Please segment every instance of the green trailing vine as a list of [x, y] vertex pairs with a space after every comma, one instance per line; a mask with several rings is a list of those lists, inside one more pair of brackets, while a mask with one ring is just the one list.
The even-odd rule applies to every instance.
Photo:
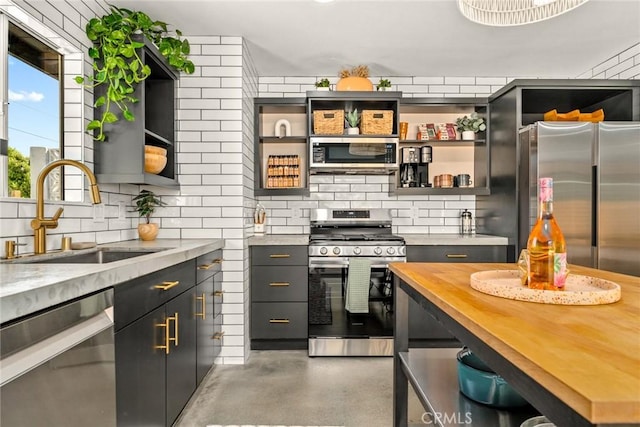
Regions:
[[79, 76], [75, 77], [76, 82], [95, 89], [104, 85], [104, 93], [95, 100], [94, 107], [101, 108], [102, 115], [89, 122], [86, 129], [93, 134], [94, 140], [105, 141], [104, 125], [118, 121], [120, 117], [111, 110], [119, 111], [125, 120], [134, 122], [135, 118], [129, 106], [139, 100], [133, 96], [136, 86], [151, 74], [151, 68], [142, 62], [138, 50], [144, 46], [141, 35], [153, 42], [160, 52], [175, 69], [191, 75], [194, 71], [194, 64], [187, 57], [190, 52], [190, 46], [187, 39], [182, 39], [182, 32], [175, 30], [176, 37], [169, 35], [166, 22], [152, 20], [149, 16], [142, 12], [110, 6], [111, 13], [98, 18], [92, 18], [86, 25], [86, 35], [93, 44], [88, 51], [89, 56], [94, 60], [93, 65], [94, 75], [85, 77]]

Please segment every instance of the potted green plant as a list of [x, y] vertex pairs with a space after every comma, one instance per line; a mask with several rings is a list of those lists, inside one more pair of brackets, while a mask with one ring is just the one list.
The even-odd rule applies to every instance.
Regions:
[[486, 125], [483, 118], [479, 117], [476, 112], [472, 112], [469, 116], [464, 116], [456, 119], [456, 126], [458, 131], [462, 133], [462, 140], [471, 140], [475, 139], [475, 133], [486, 130]]
[[118, 122], [120, 113], [126, 121], [134, 121], [135, 118], [129, 107], [138, 100], [134, 95], [137, 85], [151, 75], [151, 68], [142, 61], [139, 51], [144, 45], [144, 38], [148, 39], [157, 47], [159, 51], [176, 70], [192, 74], [195, 68], [193, 62], [187, 58], [190, 51], [188, 39], [182, 39], [180, 30], [175, 30], [175, 37], [169, 34], [165, 22], [153, 20], [143, 12], [110, 6], [110, 13], [99, 18], [90, 18], [85, 30], [87, 36], [94, 45], [88, 49], [89, 57], [94, 60], [93, 65], [94, 75], [85, 77], [79, 76], [75, 77], [76, 82], [99, 91], [100, 95], [94, 100], [94, 106], [102, 111], [100, 117], [96, 117], [88, 123], [86, 128], [88, 132], [92, 132], [95, 140], [106, 141], [104, 124]]
[[315, 82], [315, 86], [317, 90], [324, 91], [329, 91], [330, 89], [330, 83], [329, 79], [325, 78], [323, 78]]
[[151, 223], [150, 220], [151, 215], [155, 212], [156, 208], [167, 205], [156, 194], [149, 190], [141, 190], [139, 194], [131, 200], [136, 203], [134, 210], [138, 212], [139, 216], [145, 218], [145, 223], [139, 224], [138, 227], [138, 231], [140, 239], [146, 241], [155, 240], [159, 231], [159, 227], [157, 223]]
[[345, 120], [347, 127], [347, 134], [352, 135], [359, 135], [359, 130], [358, 126], [360, 119], [357, 108], [356, 109], [349, 111], [345, 113]]
[[380, 91], [385, 91], [390, 88], [391, 88], [391, 84], [390, 80], [386, 79], [380, 79], [378, 84], [377, 85], [377, 90]]

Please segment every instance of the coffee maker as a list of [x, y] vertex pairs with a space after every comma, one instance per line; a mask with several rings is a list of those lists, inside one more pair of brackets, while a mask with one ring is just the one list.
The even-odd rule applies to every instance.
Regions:
[[427, 145], [420, 147], [420, 161], [418, 171], [419, 187], [431, 187], [431, 184], [429, 182], [429, 165], [432, 161], [432, 146]]
[[418, 169], [420, 161], [420, 151], [419, 147], [401, 147], [401, 154], [400, 177], [400, 183], [403, 188], [419, 186], [419, 182]]

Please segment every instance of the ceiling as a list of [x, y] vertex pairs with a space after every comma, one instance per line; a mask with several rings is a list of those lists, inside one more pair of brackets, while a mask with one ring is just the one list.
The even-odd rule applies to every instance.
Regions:
[[489, 27], [470, 22], [460, 14], [455, 0], [336, 0], [332, 3], [321, 4], [311, 0], [162, 0], [111, 0], [111, 4], [145, 12], [154, 19], [167, 22], [171, 28], [179, 28], [186, 37], [200, 35], [243, 36], [246, 40], [249, 50], [260, 76], [336, 76], [340, 68], [363, 64], [368, 65], [372, 76], [456, 76], [573, 78], [640, 41], [640, 0], [593, 0], [563, 15], [534, 24], [511, 27]]

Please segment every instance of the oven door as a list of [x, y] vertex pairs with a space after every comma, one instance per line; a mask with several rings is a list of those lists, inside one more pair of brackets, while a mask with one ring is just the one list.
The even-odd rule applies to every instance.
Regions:
[[[393, 347], [393, 282], [392, 273], [387, 269], [388, 261], [381, 261], [375, 258], [371, 258], [371, 271], [368, 290], [368, 313], [351, 313], [346, 306], [349, 262], [348, 258], [318, 258], [310, 257], [309, 268], [309, 356], [330, 355], [391, 355]], [[396, 261], [405, 261], [399, 257]]]
[[310, 170], [317, 172], [356, 169], [365, 169], [387, 174], [398, 169], [397, 154], [397, 138], [341, 138], [315, 137], [310, 139]]

